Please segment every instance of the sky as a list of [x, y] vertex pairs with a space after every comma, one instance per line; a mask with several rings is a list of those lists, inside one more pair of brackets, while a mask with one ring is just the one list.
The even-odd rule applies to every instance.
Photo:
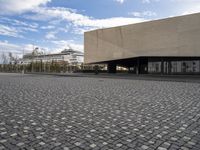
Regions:
[[33, 50], [33, 48], [38, 47], [46, 53], [55, 53], [69, 47], [80, 51], [84, 51], [84, 32], [92, 30], [117, 26], [142, 22], [183, 15], [200, 12], [200, 0], [0, 0], [0, 53], [4, 53], [12, 52], [13, 54], [20, 55], [27, 53]]

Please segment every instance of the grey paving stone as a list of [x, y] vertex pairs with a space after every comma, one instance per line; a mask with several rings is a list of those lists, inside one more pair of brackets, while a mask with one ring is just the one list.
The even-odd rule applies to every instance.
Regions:
[[158, 150], [167, 150], [167, 148], [162, 147], [158, 147]]
[[16, 145], [20, 147], [24, 145], [24, 143], [22, 142], [21, 142]]
[[199, 121], [200, 115], [199, 111], [200, 105], [200, 84], [198, 83], [155, 81], [136, 80], [114, 79], [104, 78], [100, 79], [96, 78], [66, 77], [30, 75], [20, 75], [0, 74], [0, 137], [0, 148], [9, 147], [13, 150], [13, 145], [19, 149], [62, 149], [66, 150], [77, 149], [95, 149], [115, 149], [119, 150], [128, 149], [158, 149], [162, 150], [169, 149], [200, 149], [200, 132]]
[[64, 147], [63, 150], [71, 150], [67, 147]]
[[7, 149], [3, 146], [0, 146], [0, 150], [2, 150]]
[[42, 146], [46, 144], [44, 142], [40, 142], [40, 143], [38, 144]]
[[141, 147], [143, 150], [147, 150], [149, 147], [145, 145], [141, 145], [143, 146]]

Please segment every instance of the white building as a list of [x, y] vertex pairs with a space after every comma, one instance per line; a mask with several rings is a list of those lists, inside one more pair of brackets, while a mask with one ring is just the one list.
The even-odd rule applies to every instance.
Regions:
[[61, 53], [51, 54], [38, 54], [34, 55], [30, 54], [27, 54], [23, 56], [23, 62], [24, 64], [28, 64], [32, 62], [35, 62], [42, 61], [43, 63], [55, 61], [53, 62], [65, 62], [69, 64], [76, 65], [81, 65], [79, 64], [83, 63], [84, 55], [82, 52], [71, 49], [66, 49], [60, 52]]

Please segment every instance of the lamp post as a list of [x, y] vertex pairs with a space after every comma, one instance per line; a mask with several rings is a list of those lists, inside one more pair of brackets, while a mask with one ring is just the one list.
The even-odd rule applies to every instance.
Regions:
[[24, 70], [24, 47], [23, 50], [22, 62], [23, 68], [22, 73], [23, 75], [25, 71]]
[[33, 74], [33, 63], [34, 51], [34, 44], [32, 44], [33, 46], [33, 51], [31, 56], [32, 58], [31, 57], [32, 60], [31, 71]]
[[[46, 52], [44, 48], [42, 48], [44, 57], [44, 73], [46, 70]], [[40, 60], [42, 61], [42, 59]], [[41, 63], [42, 63], [43, 62], [41, 62]]]

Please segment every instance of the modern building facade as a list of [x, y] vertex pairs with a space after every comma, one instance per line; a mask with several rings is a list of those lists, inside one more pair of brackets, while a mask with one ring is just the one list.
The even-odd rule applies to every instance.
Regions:
[[83, 63], [83, 56], [84, 56], [82, 52], [71, 49], [66, 49], [60, 52], [61, 53], [49, 54], [43, 54], [39, 55], [27, 54], [23, 56], [23, 62], [24, 64], [28, 64], [32, 62], [36, 62], [41, 61], [45, 63], [46, 62], [52, 62], [52, 61], [60, 63], [65, 62], [71, 65], [79, 65]]
[[130, 72], [138, 74], [200, 74], [200, 13], [158, 20], [134, 24], [129, 25], [97, 30], [86, 32], [84, 35], [84, 46], [85, 51], [84, 55], [85, 63], [98, 64], [104, 63], [108, 65], [108, 72], [112, 73], [116, 73], [116, 66], [122, 66], [128, 68]]

